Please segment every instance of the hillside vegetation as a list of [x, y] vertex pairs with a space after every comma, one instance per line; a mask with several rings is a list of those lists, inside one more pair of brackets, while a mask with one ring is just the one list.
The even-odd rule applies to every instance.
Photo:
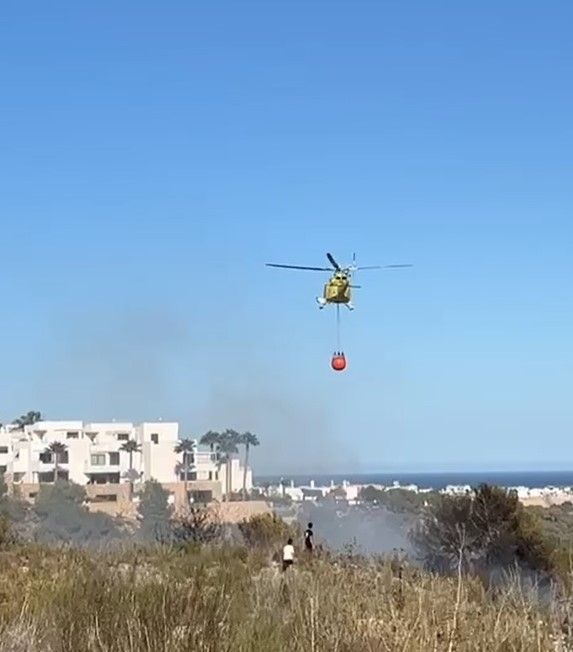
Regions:
[[[362, 556], [351, 548], [335, 554], [323, 549], [309, 557], [302, 552], [300, 530], [272, 516], [257, 516], [228, 533], [195, 508], [186, 518], [170, 519], [166, 498], [158, 486], [149, 483], [140, 508], [141, 520], [136, 530], [127, 531], [84, 513], [74, 487], [49, 487], [33, 510], [3, 499], [4, 520], [0, 532], [0, 652], [183, 651], [386, 651], [522, 650], [563, 651], [573, 649], [573, 626], [568, 549], [571, 519], [559, 525], [559, 512], [543, 513], [524, 511], [511, 493], [489, 487], [478, 488], [471, 496], [439, 499], [422, 507], [411, 537], [419, 558]], [[296, 566], [282, 574], [279, 563], [281, 546], [290, 535], [297, 542]], [[18, 529], [12, 520], [27, 511], [33, 529]], [[107, 532], [110, 548], [90, 545]], [[42, 544], [23, 536], [30, 531]]]
[[0, 554], [0, 652], [40, 651], [214, 650], [274, 651], [341, 650], [566, 650], [558, 645], [571, 641], [568, 604], [555, 599], [542, 603], [525, 593], [516, 577], [499, 593], [488, 592], [476, 578], [443, 577], [387, 561], [327, 556], [300, 564], [283, 575], [262, 551], [227, 547], [179, 550], [160, 548], [112, 554], [67, 551], [63, 552], [33, 547], [15, 548]]

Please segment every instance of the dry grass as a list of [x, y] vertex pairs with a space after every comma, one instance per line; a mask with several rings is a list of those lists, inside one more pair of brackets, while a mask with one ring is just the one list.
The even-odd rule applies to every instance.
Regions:
[[524, 594], [516, 582], [495, 596], [489, 595], [477, 580], [438, 577], [409, 567], [399, 576], [391, 562], [321, 559], [302, 564], [283, 575], [259, 553], [250, 554], [241, 549], [198, 550], [184, 554], [166, 550], [144, 550], [108, 555], [27, 547], [0, 553], [0, 652], [159, 651], [191, 650], [268, 652], [297, 651], [340, 651], [525, 650], [568, 650], [573, 638], [568, 628], [568, 605], [554, 600], [544, 606]]

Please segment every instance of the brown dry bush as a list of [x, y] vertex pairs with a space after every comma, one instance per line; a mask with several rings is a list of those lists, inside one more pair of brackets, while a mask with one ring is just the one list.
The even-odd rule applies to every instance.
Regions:
[[289, 525], [282, 519], [274, 514], [261, 514], [242, 521], [238, 526], [246, 544], [250, 547], [267, 547], [284, 545], [290, 536], [294, 539], [300, 537], [300, 530], [298, 525]]

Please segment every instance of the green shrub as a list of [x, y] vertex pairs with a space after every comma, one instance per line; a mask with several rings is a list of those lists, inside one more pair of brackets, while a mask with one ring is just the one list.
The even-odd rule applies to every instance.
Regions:
[[517, 564], [531, 570], [548, 572], [553, 570], [553, 548], [541, 529], [536, 518], [523, 507], [515, 492], [486, 485], [482, 485], [468, 494], [455, 496], [445, 495], [426, 511], [419, 526], [412, 534], [412, 539], [422, 558], [430, 567], [439, 569], [461, 567], [468, 570], [492, 567], [507, 567]]
[[361, 489], [358, 495], [359, 500], [368, 503], [384, 506], [389, 510], [398, 513], [418, 513], [428, 504], [434, 504], [439, 499], [439, 495], [435, 492], [427, 492], [421, 493], [401, 488], [395, 488], [379, 489], [370, 485]]
[[0, 549], [7, 545], [13, 542], [13, 539], [11, 527], [9, 519], [5, 516], [0, 516]]
[[171, 526], [170, 522], [171, 512], [168, 502], [169, 492], [164, 489], [160, 483], [153, 479], [144, 483], [143, 489], [140, 494], [140, 500], [138, 509], [140, 521], [140, 527], [139, 532], [142, 539], [148, 542], [168, 542], [171, 538]]
[[52, 485], [42, 485], [33, 506], [33, 512], [35, 519], [32, 530], [32, 535], [36, 541], [45, 543], [101, 546], [122, 538], [122, 534], [113, 518], [107, 515], [99, 513], [91, 514], [84, 504], [86, 497], [85, 489], [78, 485], [65, 481], [59, 481]]

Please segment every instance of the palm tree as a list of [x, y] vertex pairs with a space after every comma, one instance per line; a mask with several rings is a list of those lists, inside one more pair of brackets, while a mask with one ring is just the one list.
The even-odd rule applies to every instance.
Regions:
[[120, 448], [120, 450], [129, 453], [129, 468], [128, 475], [129, 473], [130, 496], [130, 502], [133, 498], [133, 494], [134, 490], [133, 485], [133, 452], [140, 452], [141, 448], [139, 444], [134, 440], [129, 440], [124, 442]]
[[28, 411], [26, 414], [19, 417], [12, 422], [17, 428], [22, 429], [28, 425], [32, 425], [37, 422], [42, 420], [42, 416], [40, 412], [36, 411]]
[[240, 437], [239, 433], [230, 429], [226, 429], [221, 435], [218, 444], [219, 452], [221, 456], [221, 462], [226, 463], [226, 494], [228, 500], [232, 491], [232, 463], [233, 455], [238, 454], [238, 446], [240, 441]]
[[209, 431], [203, 435], [200, 440], [199, 444], [210, 446], [211, 451], [213, 451], [215, 446], [220, 442], [221, 434], [215, 431]]
[[236, 431], [228, 429], [221, 433], [210, 431], [203, 435], [200, 441], [201, 445], [209, 445], [212, 451], [216, 446], [217, 454], [217, 462], [219, 470], [224, 462], [226, 465], [226, 485], [224, 494], [227, 498], [230, 493], [232, 488], [231, 477], [231, 465], [232, 455], [238, 453], [239, 435]]
[[194, 452], [196, 446], [194, 441], [190, 439], [183, 439], [176, 444], [175, 451], [178, 454], [183, 453], [183, 465], [185, 489], [185, 501], [187, 506], [189, 501], [188, 492], [188, 482], [189, 460], [190, 455]]
[[[210, 430], [202, 436], [199, 442], [202, 445], [209, 446], [212, 453], [216, 448], [218, 452], [218, 450], [219, 444], [221, 440], [222, 435], [218, 432]], [[222, 461], [220, 456], [217, 451], [216, 462], [217, 460], [217, 472], [220, 472], [221, 463]]]
[[67, 446], [61, 442], [55, 441], [50, 444], [46, 449], [45, 452], [51, 454], [53, 458], [54, 462], [54, 483], [56, 483], [58, 478], [59, 466], [60, 461], [67, 449]]
[[247, 472], [249, 460], [250, 446], [258, 446], [260, 443], [257, 436], [247, 431], [239, 435], [239, 443], [245, 447], [245, 453], [243, 475], [243, 486], [242, 490], [243, 496], [243, 500], [246, 500], [247, 493], [246, 490], [246, 486]]

